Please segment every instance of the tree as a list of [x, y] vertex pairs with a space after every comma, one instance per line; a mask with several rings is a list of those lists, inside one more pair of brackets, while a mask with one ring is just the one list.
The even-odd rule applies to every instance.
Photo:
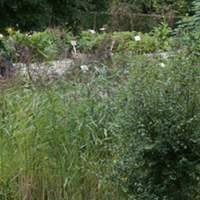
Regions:
[[91, 11], [95, 11], [99, 12], [106, 9], [106, 5], [108, 2], [108, 0], [99, 1], [89, 0], [4, 0], [0, 2], [0, 10], [1, 8], [0, 17], [1, 21], [0, 24], [0, 28], [4, 28], [7, 26], [18, 27], [23, 30], [34, 30], [46, 28], [48, 26], [55, 26], [62, 25], [71, 27], [72, 29], [76, 29], [80, 23], [82, 19], [83, 14], [87, 13]]

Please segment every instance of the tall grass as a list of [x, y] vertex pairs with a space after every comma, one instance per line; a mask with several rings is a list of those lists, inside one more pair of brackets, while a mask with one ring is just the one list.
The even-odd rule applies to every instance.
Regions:
[[68, 83], [56, 84], [43, 88], [36, 88], [30, 85], [17, 86], [7, 89], [1, 91], [0, 100], [0, 200], [104, 200], [121, 199], [118, 188], [111, 183], [108, 177], [112, 172], [112, 168], [114, 155], [111, 144], [114, 138], [112, 130], [112, 122], [115, 115], [115, 109], [111, 105], [113, 101], [110, 94], [111, 85], [102, 79], [85, 84], [81, 84]]

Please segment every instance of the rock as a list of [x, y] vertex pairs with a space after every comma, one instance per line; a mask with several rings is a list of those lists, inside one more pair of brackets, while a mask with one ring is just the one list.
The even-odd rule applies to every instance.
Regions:
[[0, 76], [3, 78], [8, 78], [12, 76], [15, 72], [14, 68], [12, 63], [7, 57], [0, 55]]
[[63, 76], [67, 70], [69, 70], [72, 65], [74, 65], [74, 64], [73, 60], [69, 59], [64, 59], [66, 60], [57, 61], [53, 61], [49, 63], [33, 63], [28, 65], [21, 63], [16, 63], [15, 66], [18, 70], [20, 75], [31, 78], [32, 80], [36, 80], [41, 78], [44, 79], [50, 79]]

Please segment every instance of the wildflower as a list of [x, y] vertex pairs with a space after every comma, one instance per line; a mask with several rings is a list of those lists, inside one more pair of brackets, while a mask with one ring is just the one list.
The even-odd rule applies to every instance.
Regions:
[[141, 41], [141, 37], [138, 35], [134, 37], [135, 41]]
[[87, 65], [81, 65], [80, 67], [83, 72], [86, 73], [88, 70], [89, 72], [89, 69]]
[[100, 28], [99, 30], [103, 32], [104, 31], [107, 29], [104, 27]]
[[4, 37], [1, 33], [0, 35], [0, 39], [2, 39]]
[[97, 32], [95, 30], [89, 29], [89, 31], [91, 34], [95, 34]]
[[160, 66], [163, 68], [165, 68], [165, 64], [164, 63], [160, 63]]
[[25, 34], [25, 36], [30, 38], [31, 36], [32, 38], [32, 32], [29, 32]]

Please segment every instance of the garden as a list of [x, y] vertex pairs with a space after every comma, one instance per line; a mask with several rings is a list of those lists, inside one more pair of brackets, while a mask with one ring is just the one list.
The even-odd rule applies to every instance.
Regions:
[[[98, 1], [49, 1], [40, 0], [31, 2], [3, 1], [0, 5], [1, 10], [0, 17], [0, 153], [0, 200], [200, 200], [200, 0], [195, 0], [191, 2], [186, 0], [166, 1], [126, 0]], [[151, 22], [140, 18], [152, 15], [152, 19], [148, 18]]]

